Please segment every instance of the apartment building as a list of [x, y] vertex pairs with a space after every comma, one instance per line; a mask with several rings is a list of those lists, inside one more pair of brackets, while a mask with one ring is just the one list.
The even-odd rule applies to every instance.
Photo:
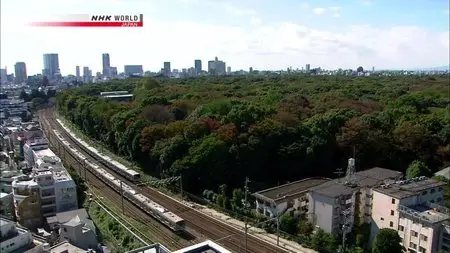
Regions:
[[1, 238], [0, 243], [0, 252], [4, 253], [15, 252], [24, 252], [29, 249], [33, 242], [33, 238], [31, 233], [26, 230], [21, 228], [17, 228], [14, 222], [0, 217], [0, 231], [1, 229], [0, 238]]
[[408, 180], [397, 181], [393, 183], [387, 183], [373, 189], [372, 223], [371, 224], [371, 242], [381, 228], [389, 228], [397, 230], [403, 241], [403, 244], [409, 253], [427, 253], [436, 252], [446, 246], [443, 238], [446, 238], [446, 224], [449, 219], [449, 211], [445, 208], [439, 205], [443, 200], [443, 187], [445, 183], [424, 177], [420, 177]]
[[32, 157], [35, 162], [31, 173], [27, 176], [17, 178], [12, 184], [16, 213], [20, 224], [30, 228], [35, 228], [42, 223], [43, 218], [53, 216], [57, 213], [77, 209], [78, 205], [77, 200], [76, 185], [62, 164], [60, 159], [49, 149], [42, 149], [40, 150], [32, 150]]
[[393, 181], [402, 177], [402, 173], [400, 172], [377, 167], [365, 171], [353, 172], [354, 168], [354, 160], [349, 159], [349, 169], [346, 177], [333, 180], [326, 182], [311, 189], [308, 194], [308, 216], [311, 223], [317, 227], [335, 235], [342, 233], [343, 224], [349, 232], [355, 223], [361, 224], [370, 222], [372, 203], [372, 192], [371, 188], [380, 185], [386, 181]]
[[33, 154], [33, 150], [40, 150], [47, 149], [49, 148], [49, 144], [46, 138], [42, 137], [38, 138], [36, 138], [27, 140], [23, 146], [24, 160], [32, 167], [35, 162], [35, 160]]

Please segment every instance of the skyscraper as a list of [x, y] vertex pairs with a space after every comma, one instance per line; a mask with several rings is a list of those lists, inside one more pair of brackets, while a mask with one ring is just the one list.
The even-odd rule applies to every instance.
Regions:
[[80, 66], [76, 66], [76, 80], [79, 81], [80, 79]]
[[44, 54], [43, 56], [44, 64], [43, 75], [48, 77], [49, 79], [53, 79], [56, 75], [60, 73], [59, 64], [58, 54], [51, 53], [53, 54]]
[[0, 82], [3, 83], [7, 81], [7, 71], [6, 66], [4, 69], [0, 69]]
[[195, 74], [197, 74], [201, 73], [202, 69], [202, 64], [201, 60], [198, 59], [194, 61], [195, 65], [194, 63], [195, 69]]
[[310, 64], [306, 64], [305, 68], [306, 72], [309, 72], [310, 70]]
[[103, 76], [108, 77], [110, 76], [110, 57], [108, 53], [104, 53], [102, 56], [102, 60], [103, 70], [102, 72]]
[[90, 69], [88, 68], [90, 67], [83, 67], [83, 80], [86, 84], [87, 83], [91, 82], [92, 73]]
[[16, 62], [15, 67], [15, 83], [19, 84], [24, 83], [27, 79], [26, 64], [23, 62]]
[[164, 75], [169, 76], [171, 73], [171, 63], [169, 62], [164, 62]]

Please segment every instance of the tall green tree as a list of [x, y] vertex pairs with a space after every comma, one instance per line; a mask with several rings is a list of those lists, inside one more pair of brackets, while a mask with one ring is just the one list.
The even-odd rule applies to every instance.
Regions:
[[387, 253], [385, 252], [394, 253], [403, 253], [404, 249], [405, 248], [401, 245], [402, 241], [401, 237], [399, 236], [397, 231], [388, 228], [384, 228], [379, 231], [374, 240], [372, 247], [372, 253]]

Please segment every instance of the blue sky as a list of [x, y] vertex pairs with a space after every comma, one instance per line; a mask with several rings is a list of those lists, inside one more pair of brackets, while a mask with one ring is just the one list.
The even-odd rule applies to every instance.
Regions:
[[[101, 70], [101, 53], [110, 52], [111, 64], [122, 70], [125, 64], [142, 64], [146, 70], [160, 70], [164, 61], [171, 61], [173, 68], [191, 67], [197, 58], [207, 61], [217, 56], [234, 69], [247, 69], [251, 66], [255, 69], [284, 69], [290, 66], [300, 68], [308, 63], [315, 67], [334, 68], [355, 68], [360, 65], [366, 68], [411, 68], [444, 66], [449, 64], [449, 4], [447, 0], [330, 0], [326, 1], [262, 0], [221, 1], [216, 0], [14, 0], [1, 0], [1, 66], [7, 66], [10, 73], [16, 61], [26, 62], [29, 75], [42, 72], [42, 53], [58, 53], [60, 57], [60, 66], [63, 74], [74, 74], [76, 65], [90, 67], [95, 72]], [[56, 15], [75, 14], [144, 14], [144, 28], [40, 28], [26, 26], [27, 21], [45, 21]]]

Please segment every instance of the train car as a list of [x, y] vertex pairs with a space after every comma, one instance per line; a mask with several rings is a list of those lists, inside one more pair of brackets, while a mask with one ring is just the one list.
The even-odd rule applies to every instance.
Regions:
[[[83, 150], [87, 152], [95, 157], [104, 165], [113, 170], [122, 176], [126, 178], [132, 182], [137, 184], [141, 182], [141, 178], [139, 173], [134, 170], [128, 168], [122, 164], [115, 161], [109, 157], [101, 153], [96, 149], [80, 139], [73, 137], [72, 132], [68, 129], [68, 134], [71, 140], [81, 144]], [[58, 118], [57, 123], [64, 127]]]
[[175, 214], [167, 210], [162, 206], [151, 200], [145, 196], [139, 193], [136, 193], [134, 190], [126, 193], [133, 199], [132, 202], [139, 206], [139, 207], [159, 220], [174, 231], [178, 232], [179, 231], [184, 230], [185, 223], [183, 219]]
[[74, 158], [83, 163], [86, 168], [106, 184], [112, 188], [117, 192], [123, 194], [124, 197], [143, 210], [164, 224], [172, 230], [176, 232], [184, 230], [185, 222], [182, 218], [167, 210], [162, 206], [151, 200], [147, 197], [137, 192], [131, 187], [115, 177], [110, 173], [95, 163], [90, 161], [79, 151], [72, 146], [55, 130], [54, 130], [59, 140], [72, 155]]

